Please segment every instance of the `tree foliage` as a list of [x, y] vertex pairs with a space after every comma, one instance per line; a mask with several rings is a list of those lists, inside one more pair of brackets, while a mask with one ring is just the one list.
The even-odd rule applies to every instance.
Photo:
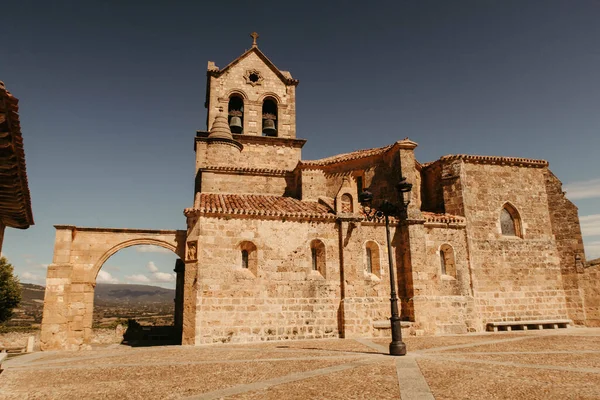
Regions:
[[14, 268], [7, 260], [5, 257], [0, 257], [0, 323], [4, 322], [12, 316], [14, 307], [17, 307], [21, 300], [21, 287], [18, 278], [13, 273]]

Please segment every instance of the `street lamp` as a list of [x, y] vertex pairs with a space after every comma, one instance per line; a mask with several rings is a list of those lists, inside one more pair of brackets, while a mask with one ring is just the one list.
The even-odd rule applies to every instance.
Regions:
[[387, 200], [383, 200], [379, 207], [375, 209], [371, 206], [373, 199], [373, 194], [365, 189], [359, 196], [359, 200], [368, 221], [376, 220], [381, 222], [382, 216], [385, 220], [390, 280], [391, 293], [390, 291], [392, 341], [389, 346], [389, 351], [390, 355], [401, 356], [406, 354], [406, 345], [402, 340], [401, 325], [401, 321], [398, 310], [398, 301], [396, 291], [396, 281], [393, 260], [391, 244], [389, 224], [389, 216], [398, 216], [402, 222], [407, 220], [407, 208], [410, 202], [410, 192], [413, 185], [407, 182], [405, 177], [401, 177], [401, 181], [396, 186], [400, 196], [400, 204], [396, 205]]

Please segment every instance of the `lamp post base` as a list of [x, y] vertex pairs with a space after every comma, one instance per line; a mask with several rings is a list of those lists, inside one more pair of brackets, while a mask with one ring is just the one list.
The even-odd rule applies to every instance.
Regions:
[[405, 343], [401, 342], [396, 342], [392, 341], [389, 346], [389, 354], [395, 356], [401, 356], [406, 355], [407, 352]]

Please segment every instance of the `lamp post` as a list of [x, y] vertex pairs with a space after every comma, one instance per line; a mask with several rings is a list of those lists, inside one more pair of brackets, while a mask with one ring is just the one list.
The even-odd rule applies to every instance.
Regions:
[[410, 201], [410, 192], [412, 188], [412, 184], [406, 182], [406, 178], [402, 177], [400, 182], [396, 186], [401, 200], [399, 205], [394, 204], [387, 200], [383, 200], [377, 209], [371, 206], [373, 199], [373, 194], [365, 189], [359, 196], [359, 200], [368, 221], [385, 219], [390, 281], [391, 323], [392, 337], [392, 341], [389, 346], [389, 351], [390, 355], [401, 356], [406, 354], [406, 345], [402, 342], [401, 321], [398, 310], [398, 300], [396, 292], [396, 280], [392, 253], [389, 223], [389, 216], [398, 216], [402, 222], [407, 220], [407, 208]]

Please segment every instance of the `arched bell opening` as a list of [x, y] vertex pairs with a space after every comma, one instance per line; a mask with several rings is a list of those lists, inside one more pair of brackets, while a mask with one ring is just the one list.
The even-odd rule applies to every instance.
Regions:
[[230, 97], [228, 107], [228, 120], [231, 132], [234, 133], [241, 134], [243, 133], [244, 117], [244, 105], [242, 97], [235, 94]]
[[277, 107], [277, 103], [275, 99], [269, 97], [263, 101], [262, 114], [262, 136], [271, 136], [276, 137], [278, 130], [277, 122], [278, 118]]

